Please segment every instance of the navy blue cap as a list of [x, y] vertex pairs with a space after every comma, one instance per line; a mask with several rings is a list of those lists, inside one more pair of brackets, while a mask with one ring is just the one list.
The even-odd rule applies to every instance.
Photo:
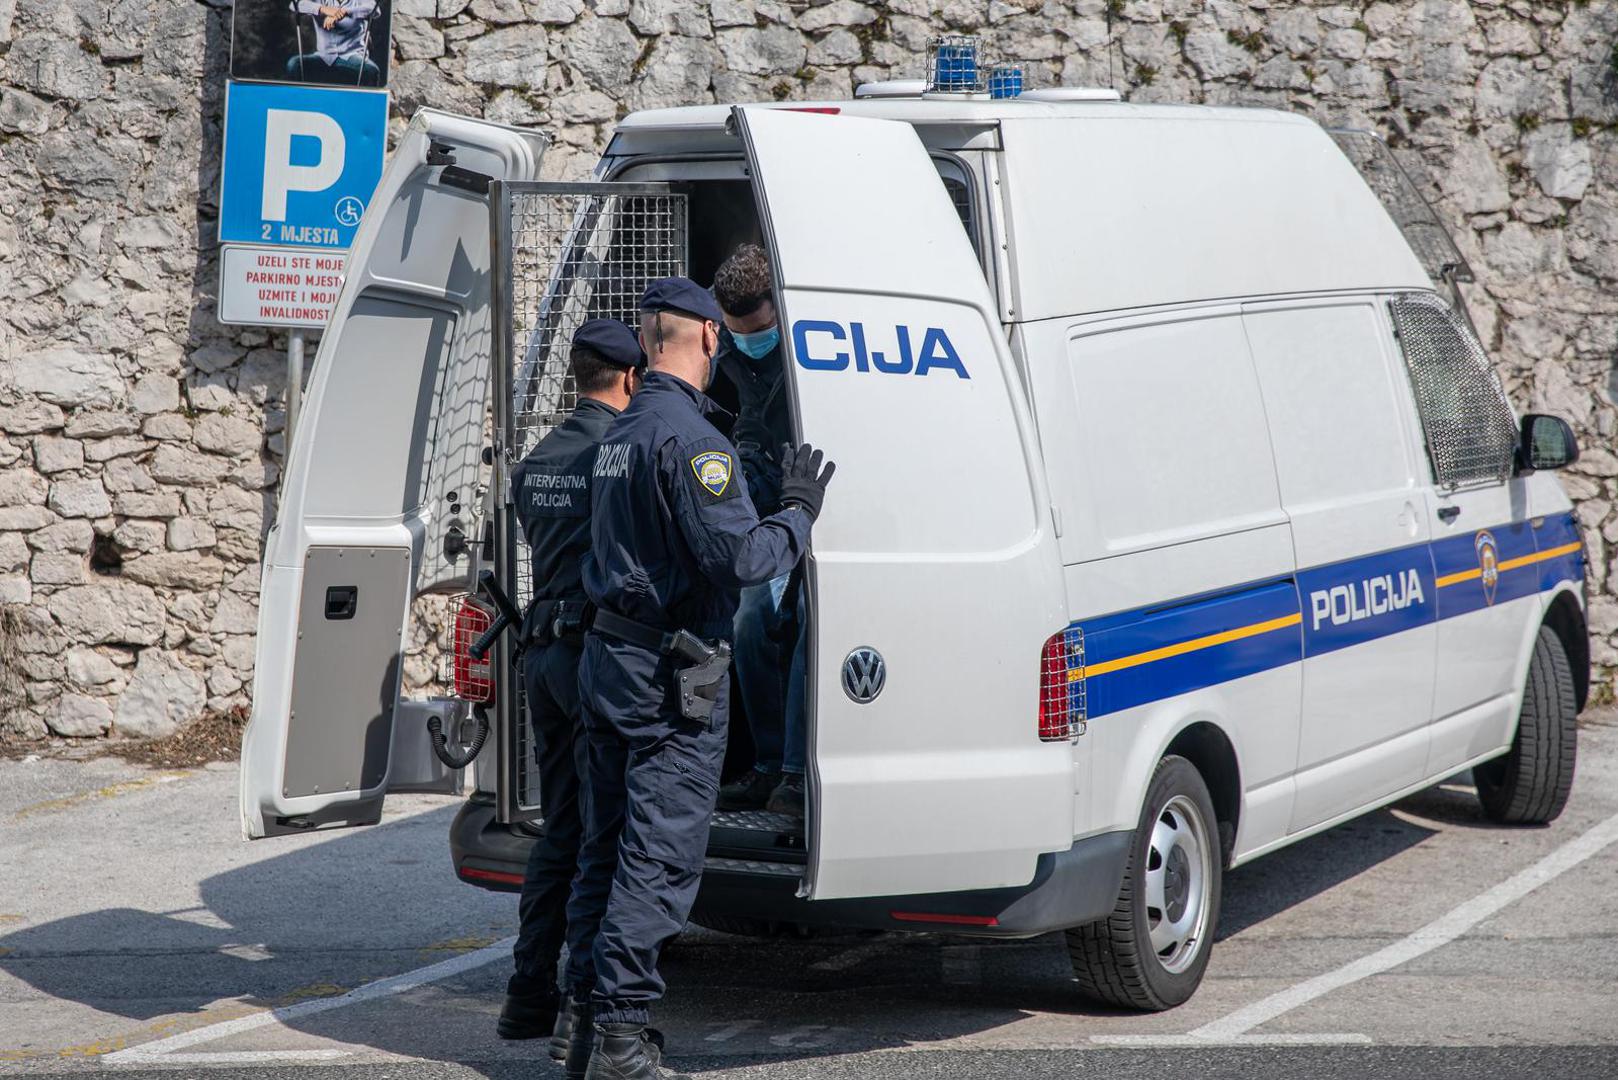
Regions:
[[572, 345], [586, 347], [594, 351], [608, 364], [627, 370], [642, 366], [647, 362], [636, 335], [625, 323], [615, 319], [599, 318], [590, 320], [582, 324], [572, 337]]
[[651, 281], [643, 292], [639, 307], [642, 312], [671, 311], [722, 324], [722, 314], [718, 304], [711, 292], [685, 277], [670, 277]]

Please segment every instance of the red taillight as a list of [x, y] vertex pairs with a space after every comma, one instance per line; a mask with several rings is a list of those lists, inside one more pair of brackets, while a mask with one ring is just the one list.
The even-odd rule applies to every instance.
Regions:
[[487, 703], [493, 701], [494, 691], [489, 655], [481, 661], [474, 661], [469, 654], [470, 648], [492, 624], [492, 612], [469, 595], [462, 599], [455, 618], [453, 649], [453, 682], [456, 696], [470, 702]]
[[788, 107], [784, 107], [782, 111], [790, 111], [819, 114], [832, 115], [836, 115], [840, 114], [840, 107], [824, 106], [792, 106]]
[[998, 926], [998, 919], [994, 916], [917, 912], [890, 911], [890, 917], [896, 921], [923, 923], [991, 927]]
[[1067, 741], [1083, 733], [1085, 725], [1084, 653], [1082, 630], [1070, 627], [1051, 636], [1044, 645], [1041, 655], [1038, 724], [1039, 738], [1044, 741]]
[[465, 880], [480, 881], [519, 886], [525, 882], [522, 874], [462, 866], [458, 871], [460, 877]]

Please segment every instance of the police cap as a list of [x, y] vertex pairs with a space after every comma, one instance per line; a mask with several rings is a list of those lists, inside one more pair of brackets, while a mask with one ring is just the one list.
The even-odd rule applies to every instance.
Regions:
[[590, 348], [608, 364], [626, 370], [642, 366], [647, 362], [636, 335], [625, 323], [615, 319], [600, 318], [589, 320], [582, 324], [572, 337], [572, 345]]
[[711, 292], [685, 277], [670, 277], [650, 281], [642, 295], [639, 307], [642, 312], [656, 312], [669, 311], [722, 324], [722, 314], [718, 304]]

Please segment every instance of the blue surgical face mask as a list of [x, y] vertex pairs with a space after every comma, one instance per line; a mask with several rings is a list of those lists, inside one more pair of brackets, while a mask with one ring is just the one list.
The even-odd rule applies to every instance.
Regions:
[[773, 325], [769, 328], [751, 333], [740, 333], [732, 331], [731, 336], [738, 349], [753, 360], [762, 359], [778, 346], [780, 339], [780, 331], [778, 325]]

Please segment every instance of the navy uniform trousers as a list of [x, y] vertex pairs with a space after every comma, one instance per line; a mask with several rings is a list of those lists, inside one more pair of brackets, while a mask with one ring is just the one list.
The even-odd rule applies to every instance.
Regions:
[[586, 745], [580, 728], [578, 674], [581, 649], [577, 643], [556, 639], [545, 645], [530, 645], [523, 655], [523, 674], [544, 809], [544, 834], [530, 849], [519, 905], [520, 932], [514, 950], [516, 972], [526, 979], [554, 981], [566, 932], [566, 906], [576, 871], [583, 832], [583, 811], [580, 778], [587, 770]]
[[576, 998], [593, 989], [599, 1022], [647, 1023], [650, 1003], [661, 997], [666, 986], [657, 968], [662, 946], [683, 929], [697, 894], [725, 754], [728, 725], [728, 685], [722, 684], [710, 726], [683, 718], [677, 710], [651, 715], [602, 715], [586, 704], [582, 709], [590, 804], [589, 833], [579, 853], [579, 877], [567, 909], [571, 933], [566, 979]]

